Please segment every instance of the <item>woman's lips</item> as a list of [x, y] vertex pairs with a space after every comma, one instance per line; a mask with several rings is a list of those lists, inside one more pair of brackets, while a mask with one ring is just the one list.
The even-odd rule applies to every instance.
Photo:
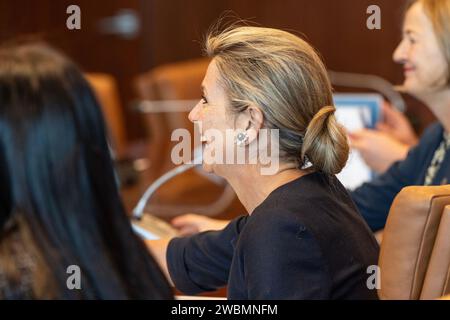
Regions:
[[407, 74], [413, 72], [415, 68], [413, 67], [404, 67], [403, 69], [405, 74]]

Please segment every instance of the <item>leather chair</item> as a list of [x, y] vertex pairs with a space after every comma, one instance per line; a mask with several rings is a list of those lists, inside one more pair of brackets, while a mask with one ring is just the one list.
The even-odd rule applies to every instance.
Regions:
[[380, 299], [435, 299], [450, 293], [450, 185], [443, 186], [412, 186], [404, 188], [395, 198], [391, 208], [383, 234], [379, 262], [381, 283], [378, 292]]
[[86, 73], [85, 76], [92, 87], [100, 104], [107, 127], [111, 145], [113, 148], [117, 158], [123, 158], [127, 152], [127, 140], [124, 116], [119, 96], [117, 84], [115, 78], [109, 74], [101, 73]]

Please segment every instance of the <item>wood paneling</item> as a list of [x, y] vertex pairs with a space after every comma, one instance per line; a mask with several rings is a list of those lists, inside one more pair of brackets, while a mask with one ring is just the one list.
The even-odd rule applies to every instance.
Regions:
[[[383, 77], [396, 84], [401, 83], [402, 77], [401, 68], [392, 61], [392, 53], [399, 40], [402, 20], [403, 0], [314, 0], [214, 0], [117, 0], [99, 1], [77, 0], [41, 0], [37, 1], [21, 0], [0, 0], [0, 42], [28, 33], [39, 34], [53, 44], [63, 49], [88, 72], [105, 72], [114, 75], [118, 80], [128, 125], [129, 137], [136, 138], [143, 134], [137, 116], [127, 108], [129, 102], [135, 95], [131, 85], [134, 76], [158, 65], [198, 57], [201, 53], [201, 40], [208, 29], [223, 14], [249, 20], [259, 25], [286, 29], [302, 35], [321, 53], [327, 66], [332, 70], [375, 74]], [[112, 35], [105, 35], [98, 32], [97, 24], [99, 19], [113, 15], [123, 8], [135, 9], [141, 19], [142, 26], [141, 31], [136, 38], [128, 40]], [[69, 31], [65, 25], [66, 15], [65, 10], [70, 3], [80, 5], [82, 12], [82, 31]], [[366, 29], [367, 7], [375, 3], [381, 7], [382, 30], [370, 30]], [[423, 107], [413, 102], [410, 112], [417, 120], [424, 112]], [[428, 121], [433, 117], [422, 117]], [[419, 128], [427, 123], [419, 123]]]

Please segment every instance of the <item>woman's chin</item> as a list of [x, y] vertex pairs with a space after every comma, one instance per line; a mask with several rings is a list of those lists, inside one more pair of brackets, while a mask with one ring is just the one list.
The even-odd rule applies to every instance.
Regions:
[[404, 92], [421, 100], [442, 90], [445, 86], [430, 85], [430, 83], [423, 83], [423, 82], [411, 77], [412, 78], [408, 78], [404, 81], [403, 88]]
[[406, 78], [403, 84], [403, 88], [404, 92], [408, 94], [416, 97], [420, 96], [424, 88], [419, 85], [414, 79], [410, 79]]

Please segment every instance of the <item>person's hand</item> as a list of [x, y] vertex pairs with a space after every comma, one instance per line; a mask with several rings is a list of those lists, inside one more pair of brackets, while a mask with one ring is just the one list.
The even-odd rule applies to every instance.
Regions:
[[387, 103], [384, 103], [382, 108], [383, 118], [377, 125], [376, 128], [380, 131], [385, 133], [396, 139], [400, 142], [407, 145], [412, 146], [417, 145], [418, 139], [410, 123], [404, 114], [395, 109]]
[[409, 145], [400, 142], [388, 134], [377, 130], [364, 129], [349, 133], [350, 143], [351, 147], [359, 151], [363, 159], [371, 169], [378, 173], [383, 173], [396, 161], [405, 159], [410, 147]]
[[176, 228], [181, 236], [187, 236], [195, 234], [201, 232], [211, 230], [221, 230], [230, 222], [227, 220], [223, 220], [213, 219], [202, 215], [194, 214], [185, 214], [174, 218], [171, 222], [172, 226]]

